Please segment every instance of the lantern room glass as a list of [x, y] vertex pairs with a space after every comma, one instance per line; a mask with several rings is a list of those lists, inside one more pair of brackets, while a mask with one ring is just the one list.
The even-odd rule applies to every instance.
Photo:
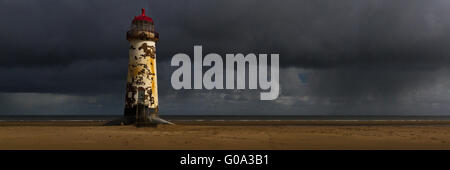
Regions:
[[143, 31], [154, 32], [154, 27], [153, 23], [146, 21], [141, 20], [139, 21], [134, 21], [131, 26], [131, 30], [129, 31]]

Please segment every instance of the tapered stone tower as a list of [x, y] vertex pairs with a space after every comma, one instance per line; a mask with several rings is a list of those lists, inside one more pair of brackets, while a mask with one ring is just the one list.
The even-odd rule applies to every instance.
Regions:
[[158, 112], [159, 108], [158, 99], [157, 73], [156, 64], [156, 48], [155, 46], [159, 38], [159, 34], [155, 31], [153, 19], [145, 15], [145, 9], [142, 9], [142, 14], [135, 17], [132, 21], [131, 27], [127, 34], [127, 39], [130, 43], [129, 50], [129, 60], [126, 90], [126, 97], [124, 113], [125, 121], [128, 124], [136, 123], [137, 126], [161, 123], [169, 123], [158, 118]]

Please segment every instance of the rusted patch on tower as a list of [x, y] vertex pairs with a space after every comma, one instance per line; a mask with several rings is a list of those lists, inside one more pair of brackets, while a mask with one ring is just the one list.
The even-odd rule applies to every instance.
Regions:
[[148, 56], [154, 59], [156, 54], [156, 50], [154, 46], [150, 46], [146, 44], [148, 43], [144, 43], [137, 49], [139, 50], [143, 50], [144, 52], [145, 53], [140, 56], [146, 57]]

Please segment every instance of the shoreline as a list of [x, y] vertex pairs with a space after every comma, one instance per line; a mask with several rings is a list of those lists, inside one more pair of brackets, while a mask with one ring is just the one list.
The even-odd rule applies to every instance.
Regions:
[[[200, 126], [450, 126], [450, 120], [193, 120], [168, 120], [177, 125]], [[38, 120], [32, 121], [24, 120], [22, 121], [0, 121], [0, 127], [5, 126], [124, 126], [122, 125], [107, 125], [107, 123], [112, 121], [106, 120], [95, 120], [91, 121], [79, 120], [64, 120], [44, 121]]]

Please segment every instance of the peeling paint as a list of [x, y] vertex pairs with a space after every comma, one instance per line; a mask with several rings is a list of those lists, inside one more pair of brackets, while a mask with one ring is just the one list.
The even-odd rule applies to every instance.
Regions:
[[[134, 112], [135, 108], [137, 108], [138, 104], [141, 104], [148, 108], [152, 112], [149, 114], [157, 114], [158, 108], [157, 78], [156, 69], [156, 50], [154, 41], [142, 40], [131, 40], [130, 43], [129, 53], [130, 53], [128, 69], [127, 86], [126, 90], [125, 110], [129, 110], [129, 112]], [[139, 95], [139, 92], [143, 92], [144, 94]], [[127, 113], [131, 115], [136, 113]]]

